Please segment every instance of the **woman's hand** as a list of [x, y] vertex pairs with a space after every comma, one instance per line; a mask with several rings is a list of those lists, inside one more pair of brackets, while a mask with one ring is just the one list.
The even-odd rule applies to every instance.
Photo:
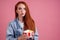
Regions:
[[18, 40], [27, 40], [27, 35], [26, 34], [22, 34], [22, 35], [18, 37]]

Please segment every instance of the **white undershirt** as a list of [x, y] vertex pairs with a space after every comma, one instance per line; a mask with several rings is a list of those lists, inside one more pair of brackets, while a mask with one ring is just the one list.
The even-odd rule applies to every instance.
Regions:
[[24, 22], [18, 21], [20, 26], [23, 28], [24, 26]]

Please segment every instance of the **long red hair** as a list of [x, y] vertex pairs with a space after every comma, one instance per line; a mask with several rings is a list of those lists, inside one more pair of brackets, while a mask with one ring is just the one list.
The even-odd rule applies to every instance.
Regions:
[[17, 7], [19, 4], [24, 4], [26, 7], [26, 13], [24, 17], [23, 16], [24, 26], [24, 30], [25, 30], [29, 29], [34, 31], [35, 33], [35, 25], [34, 21], [30, 15], [29, 9], [26, 3], [22, 1], [19, 1], [15, 6], [15, 18], [19, 17], [18, 16], [17, 11], [16, 13]]

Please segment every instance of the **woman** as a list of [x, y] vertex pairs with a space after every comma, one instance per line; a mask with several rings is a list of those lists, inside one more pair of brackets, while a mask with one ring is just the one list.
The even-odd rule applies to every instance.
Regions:
[[[34, 20], [31, 18], [30, 13], [28, 7], [26, 3], [22, 1], [19, 1], [15, 6], [15, 20], [9, 23], [7, 30], [7, 39], [5, 40], [27, 40], [27, 39], [27, 35], [22, 33], [24, 32], [23, 31], [28, 29], [34, 31], [34, 33], [33, 40], [38, 40], [38, 34], [36, 29], [35, 26]], [[32, 40], [33, 39], [28, 39], [28, 40]]]

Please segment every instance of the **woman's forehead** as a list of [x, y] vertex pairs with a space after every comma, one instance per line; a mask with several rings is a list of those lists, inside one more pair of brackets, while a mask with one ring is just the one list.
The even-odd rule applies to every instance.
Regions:
[[17, 7], [25, 8], [25, 5], [23, 4], [19, 4]]

